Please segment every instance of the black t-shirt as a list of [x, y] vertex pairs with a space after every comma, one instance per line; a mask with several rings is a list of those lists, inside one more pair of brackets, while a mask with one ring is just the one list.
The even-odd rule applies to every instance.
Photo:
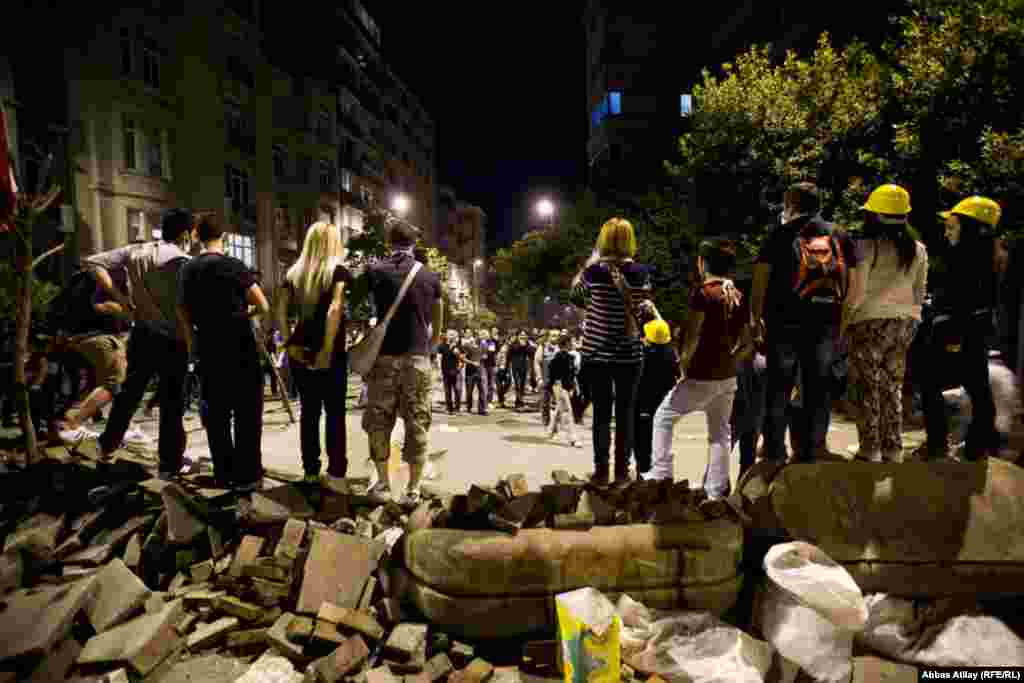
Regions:
[[523, 343], [516, 341], [509, 345], [507, 354], [508, 364], [512, 369], [521, 369], [525, 370], [529, 365], [533, 357], [532, 354], [536, 349], [531, 350], [531, 346], [527, 343]]
[[808, 321], [806, 308], [801, 306], [793, 291], [797, 270], [797, 249], [796, 240], [801, 236], [830, 235], [838, 241], [847, 269], [855, 268], [860, 261], [855, 244], [846, 232], [817, 217], [802, 217], [774, 228], [762, 245], [755, 262], [772, 266], [767, 288], [764, 309], [764, 319], [786, 325], [814, 323], [833, 324], [839, 321], [837, 307], [820, 307], [825, 319]]
[[258, 351], [251, 321], [247, 315], [246, 295], [249, 288], [256, 283], [255, 275], [240, 259], [217, 253], [204, 253], [184, 265], [180, 271], [178, 287], [178, 300], [189, 312], [192, 320], [203, 340], [202, 355], [208, 358], [215, 355], [234, 354], [244, 350]]
[[559, 350], [551, 361], [549, 368], [548, 385], [550, 387], [558, 383], [567, 391], [571, 392], [575, 390], [575, 363], [573, 358], [569, 352], [564, 350]]
[[[441, 285], [438, 276], [424, 266], [417, 274], [389, 326], [380, 351], [380, 355], [391, 356], [410, 354], [429, 355], [431, 350], [429, 327], [432, 321], [433, 306], [441, 297]], [[366, 276], [378, 314], [382, 320], [398, 293], [406, 276], [416, 262], [413, 255], [401, 252], [368, 266]]]
[[498, 345], [492, 338], [487, 340], [481, 340], [480, 343], [482, 353], [481, 360], [481, 364], [485, 367], [495, 367], [496, 365]]
[[438, 348], [438, 353], [440, 354], [442, 371], [446, 374], [454, 374], [458, 371], [459, 365], [459, 356], [456, 354], [461, 353], [461, 348], [458, 343], [450, 344], [447, 342], [442, 342]]
[[[348, 290], [354, 278], [351, 273], [346, 267], [339, 265], [335, 270], [329, 287], [322, 294], [315, 309], [309, 317], [301, 319], [289, 341], [316, 352], [322, 348], [325, 339], [327, 318], [335, 286], [341, 282]], [[336, 335], [333, 355], [337, 357], [345, 354], [345, 319], [343, 314], [339, 324], [339, 329]], [[282, 287], [288, 289], [291, 294], [293, 300], [300, 304], [296, 298], [297, 294], [293, 283], [286, 279]]]

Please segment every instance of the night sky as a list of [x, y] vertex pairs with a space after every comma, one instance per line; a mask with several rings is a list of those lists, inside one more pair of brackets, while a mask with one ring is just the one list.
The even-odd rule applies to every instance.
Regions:
[[582, 179], [586, 140], [585, 89], [585, 61], [581, 3], [574, 0], [529, 1], [516, 3], [397, 3], [390, 0], [366, 4], [381, 26], [384, 57], [403, 81], [418, 95], [435, 119], [439, 133], [439, 182], [454, 187], [458, 199], [479, 205], [488, 216], [488, 252], [509, 243], [524, 232], [531, 202], [542, 193], [568, 198]]

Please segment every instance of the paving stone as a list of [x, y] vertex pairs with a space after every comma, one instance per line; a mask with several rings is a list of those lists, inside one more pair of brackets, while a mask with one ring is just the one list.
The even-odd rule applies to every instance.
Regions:
[[381, 666], [366, 672], [366, 683], [399, 683], [400, 679], [393, 674], [387, 666]]
[[[522, 675], [518, 667], [512, 666], [507, 667], [495, 667], [492, 675], [490, 679], [490, 683], [520, 683], [522, 680]], [[629, 680], [626, 677], [621, 680]]]
[[577, 512], [572, 514], [555, 514], [553, 520], [553, 528], [560, 530], [567, 530], [586, 531], [592, 528], [595, 523], [594, 515], [589, 513], [583, 514]]
[[96, 577], [90, 577], [66, 585], [15, 591], [5, 596], [0, 603], [0, 663], [15, 657], [41, 655], [50, 651], [68, 632], [75, 617], [86, 605], [96, 589]]
[[144, 603], [144, 610], [146, 614], [156, 613], [162, 611], [168, 601], [169, 593], [157, 591], [159, 592], [152, 592], [147, 598]]
[[296, 671], [292, 663], [286, 658], [268, 651], [254, 662], [245, 674], [235, 680], [234, 683], [302, 683], [303, 679], [302, 673]]
[[446, 653], [440, 652], [427, 661], [424, 672], [429, 678], [430, 683], [445, 679], [454, 671], [454, 667], [450, 659]]
[[280, 566], [275, 558], [271, 557], [260, 557], [249, 563], [243, 567], [243, 575], [281, 582], [290, 582], [291, 578], [291, 570]]
[[212, 606], [216, 604], [219, 599], [227, 595], [226, 591], [215, 591], [203, 589], [184, 593], [182, 597], [186, 606], [190, 608], [194, 609], [200, 606]]
[[175, 629], [184, 614], [184, 605], [180, 599], [166, 605], [160, 612], [139, 617], [91, 638], [78, 659], [78, 664], [126, 664], [138, 674], [145, 676], [175, 649], [180, 641]]
[[73, 638], [67, 638], [51, 653], [44, 658], [32, 673], [27, 683], [52, 683], [65, 680], [67, 675], [74, 666], [76, 661], [83, 647]]
[[293, 661], [303, 661], [303, 648], [302, 646], [292, 642], [288, 639], [288, 628], [295, 617], [293, 613], [283, 613], [274, 624], [267, 632], [267, 641], [277, 652]]
[[910, 665], [889, 661], [873, 656], [862, 656], [853, 658], [853, 673], [851, 683], [915, 683], [919, 680], [917, 667]]
[[481, 683], [490, 679], [494, 671], [494, 667], [484, 659], [476, 658], [465, 668], [455, 673], [448, 679], [454, 683]]
[[272, 606], [277, 604], [282, 601], [287, 600], [291, 593], [291, 583], [286, 583], [273, 581], [257, 578], [251, 578], [254, 593], [255, 592], [264, 606]]
[[54, 557], [57, 549], [57, 540], [65, 525], [66, 515], [57, 516], [44, 513], [40, 513], [33, 516], [18, 526], [14, 532], [7, 537], [4, 546], [4, 551], [24, 550], [34, 557], [41, 560], [48, 560]]
[[472, 646], [458, 641], [454, 641], [448, 655], [455, 666], [461, 668], [467, 666], [475, 657], [475, 651]]
[[256, 621], [261, 617], [264, 611], [262, 607], [244, 601], [238, 598], [231, 596], [226, 596], [218, 598], [214, 606], [220, 611], [244, 621]]
[[230, 616], [223, 617], [211, 623], [200, 626], [196, 630], [192, 635], [188, 637], [187, 646], [190, 651], [195, 651], [213, 645], [228, 632], [237, 628], [240, 622], [237, 617]]
[[368, 614], [362, 611], [349, 608], [344, 608], [325, 601], [317, 612], [317, 620], [339, 625], [358, 632], [373, 640], [382, 641], [385, 631], [378, 621]]
[[212, 560], [205, 560], [205, 561], [197, 563], [191, 566], [190, 573], [192, 581], [199, 583], [207, 582], [213, 576], [214, 570], [214, 564]]
[[312, 519], [315, 515], [315, 510], [311, 507], [303, 494], [295, 487], [291, 485], [284, 485], [276, 488], [253, 493], [250, 513], [246, 516], [246, 521], [256, 524], [270, 524], [284, 522], [291, 517], [299, 519]]
[[363, 587], [371, 574], [377, 567], [381, 553], [379, 545], [362, 538], [343, 535], [332, 531], [316, 530], [313, 535], [310, 552], [305, 565], [303, 580], [296, 609], [298, 613], [315, 614], [323, 602], [330, 602], [342, 607], [356, 607]]
[[297, 519], [289, 519], [285, 524], [280, 541], [278, 543], [274, 553], [274, 557], [285, 566], [289, 566], [295, 562], [298, 557], [302, 542], [307, 530], [307, 524]]
[[614, 524], [616, 508], [592, 491], [584, 491], [581, 496], [576, 510], [577, 514], [588, 514], [594, 517], [596, 524], [603, 525]]
[[279, 607], [274, 607], [264, 610], [264, 615], [251, 626], [267, 627], [271, 627], [283, 613], [282, 609]]
[[123, 557], [123, 561], [128, 568], [134, 570], [139, 566], [141, 560], [142, 548], [142, 536], [140, 532], [136, 532], [130, 538], [125, 550]]
[[409, 623], [399, 623], [392, 631], [386, 642], [384, 649], [384, 655], [403, 662], [413, 658], [426, 643], [428, 628], [427, 624]]
[[121, 559], [115, 559], [107, 564], [97, 575], [96, 588], [85, 609], [91, 624], [97, 633], [101, 633], [126, 620], [135, 612], [142, 608], [151, 593], [144, 583], [131, 571]]
[[258, 628], [232, 632], [227, 635], [225, 646], [230, 649], [242, 648], [259, 645], [261, 647], [266, 645], [266, 641], [268, 628]]
[[0, 554], [0, 595], [12, 590], [22, 587], [25, 582], [27, 565], [25, 554], [20, 551], [15, 550]]
[[375, 597], [378, 581], [374, 576], [370, 576], [367, 580], [363, 588], [357, 607], [358, 610], [367, 611], [370, 609], [374, 597]]
[[241, 541], [238, 550], [235, 552], [229, 574], [234, 578], [240, 578], [243, 574], [243, 568], [254, 561], [258, 557], [266, 542], [264, 538], [252, 535], [245, 535]]
[[179, 592], [189, 584], [189, 576], [182, 572], [178, 572], [168, 586], [168, 592], [173, 593]]
[[192, 542], [199, 534], [205, 532], [207, 525], [195, 515], [189, 507], [187, 502], [188, 496], [176, 483], [164, 487], [160, 493], [168, 518], [168, 540], [173, 543], [183, 544]]
[[312, 638], [314, 634], [316, 625], [316, 619], [306, 616], [301, 615], [293, 617], [287, 629], [287, 638], [292, 642], [296, 643], [307, 644]]
[[224, 545], [222, 532], [211, 524], [207, 529], [207, 533], [212, 559], [216, 560], [222, 557], [226, 551]]
[[529, 493], [529, 487], [525, 475], [521, 474], [514, 474], [509, 476], [506, 480], [512, 497], [518, 497], [523, 496]]
[[233, 554], [229, 553], [226, 553], [214, 562], [214, 574], [218, 576], [224, 575], [230, 568], [233, 563]]
[[396, 598], [384, 598], [378, 605], [378, 613], [383, 620], [389, 625], [395, 625], [402, 621], [403, 613], [400, 603]]
[[320, 643], [339, 645], [343, 643], [347, 640], [347, 636], [340, 631], [337, 625], [326, 621], [316, 620], [314, 629], [312, 635], [313, 640]]
[[185, 615], [179, 622], [175, 628], [175, 629], [179, 635], [184, 635], [188, 633], [199, 619], [199, 615], [195, 613], [191, 613]]
[[541, 494], [548, 514], [554, 515], [559, 514], [574, 514], [581, 491], [579, 486], [554, 484], [556, 485], [546, 485], [541, 488]]

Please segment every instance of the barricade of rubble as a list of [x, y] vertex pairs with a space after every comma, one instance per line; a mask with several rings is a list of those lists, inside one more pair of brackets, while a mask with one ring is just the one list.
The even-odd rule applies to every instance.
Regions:
[[[402, 536], [427, 527], [492, 531], [508, 535], [536, 526], [583, 532], [595, 525], [697, 522], [738, 514], [728, 505], [710, 502], [684, 482], [637, 482], [627, 487], [596, 489], [566, 472], [553, 472], [551, 484], [531, 492], [523, 475], [512, 475], [491, 486], [474, 486], [463, 495], [435, 493], [411, 510], [396, 503], [373, 505], [365, 495], [366, 481], [350, 480], [336, 489], [306, 486], [274, 473], [247, 503], [213, 486], [210, 476], [193, 474], [171, 484], [152, 477], [152, 466], [125, 460], [114, 463], [45, 461], [29, 469], [0, 477], [0, 540], [0, 681], [71, 681], [86, 682], [164, 681], [183, 661], [216, 652], [240, 659], [243, 683], [286, 681], [310, 683], [416, 681], [494, 682], [562, 677], [562, 647], [554, 640], [524, 642], [497, 667], [481, 654], [481, 644], [461, 642], [431, 626], [400, 601], [387, 568], [400, 559]], [[862, 681], [897, 671], [896, 666], [869, 657], [860, 663]], [[622, 664], [622, 679], [659, 680], [651, 671], [641, 672]], [[909, 677], [915, 668], [899, 669]]]

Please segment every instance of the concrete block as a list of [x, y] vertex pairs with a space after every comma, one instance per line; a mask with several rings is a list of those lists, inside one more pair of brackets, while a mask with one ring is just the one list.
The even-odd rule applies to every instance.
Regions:
[[25, 554], [16, 550], [0, 554], [0, 595], [23, 586], [25, 582], [27, 565]]
[[101, 633], [126, 620], [135, 612], [142, 609], [151, 593], [144, 583], [133, 573], [121, 559], [113, 559], [97, 575], [96, 589], [85, 608], [90, 622], [97, 633]]
[[316, 620], [310, 617], [300, 615], [294, 617], [288, 626], [286, 633], [288, 639], [294, 643], [298, 643], [307, 644], [315, 634]]
[[249, 563], [243, 567], [243, 574], [246, 576], [281, 582], [291, 582], [291, 570], [278, 564], [277, 558], [269, 557], [260, 557]]
[[298, 672], [288, 659], [268, 651], [254, 662], [250, 668], [240, 677], [236, 679], [234, 683], [302, 683], [303, 679], [302, 673]]
[[403, 663], [411, 659], [422, 649], [425, 653], [425, 647], [428, 629], [427, 624], [407, 623], [399, 623], [392, 631], [385, 644], [383, 654]]
[[592, 491], [584, 491], [581, 496], [576, 510], [577, 514], [588, 514], [593, 516], [596, 524], [603, 525], [609, 525], [614, 523], [616, 508], [600, 496]]
[[506, 480], [512, 497], [517, 498], [525, 495], [529, 493], [529, 487], [526, 478], [523, 474], [514, 474], [509, 476]]
[[229, 615], [244, 621], [256, 621], [262, 616], [264, 611], [262, 607], [241, 600], [232, 596], [225, 596], [217, 599], [215, 603], [215, 608]]
[[199, 619], [199, 615], [195, 613], [191, 613], [185, 615], [179, 622], [175, 628], [175, 629], [179, 635], [186, 635], [193, 627]]
[[442, 652], [435, 655], [427, 661], [423, 673], [429, 677], [429, 683], [435, 683], [440, 680], [446, 680], [449, 675], [454, 671], [454, 667], [450, 659], [447, 654]]
[[194, 564], [190, 567], [190, 573], [192, 581], [198, 583], [208, 582], [214, 573], [214, 565], [213, 560], [205, 560], [205, 561]]
[[889, 661], [873, 656], [862, 656], [853, 658], [853, 668], [852, 683], [914, 683], [919, 680], [917, 667], [910, 665]]
[[288, 599], [291, 593], [291, 583], [286, 583], [257, 578], [251, 579], [254, 592], [259, 597], [261, 605], [268, 606], [272, 606]]
[[175, 629], [184, 614], [184, 605], [180, 599], [166, 605], [160, 612], [139, 617], [90, 638], [78, 659], [78, 664], [125, 664], [140, 675], [145, 676], [170, 654], [177, 646], [180, 640]]
[[347, 636], [340, 631], [337, 625], [326, 621], [316, 620], [312, 638], [315, 642], [330, 645], [339, 645], [343, 643], [347, 640]]
[[365, 663], [369, 657], [370, 653], [369, 649], [361, 637], [357, 635], [344, 641], [331, 654], [317, 660], [309, 666], [314, 671], [319, 683], [335, 683]]
[[17, 657], [42, 655], [52, 650], [53, 646], [65, 637], [76, 615], [87, 605], [97, 586], [95, 576], [64, 585], [15, 591], [3, 597], [3, 608], [0, 612], [0, 663]]
[[317, 613], [317, 620], [323, 621], [345, 627], [355, 631], [373, 640], [379, 641], [383, 639], [385, 631], [379, 622], [371, 616], [363, 611], [340, 607], [331, 603], [324, 602]]
[[188, 585], [190, 582], [189, 576], [182, 572], [178, 572], [174, 577], [168, 587], [168, 592], [173, 594], [178, 592]]
[[380, 556], [379, 545], [359, 537], [346, 536], [333, 531], [316, 530], [313, 535], [309, 556], [306, 562], [299, 598], [296, 608], [297, 613], [315, 614], [323, 602], [330, 602], [342, 607], [355, 608], [366, 581], [377, 567]]
[[207, 525], [195, 515], [188, 503], [188, 496], [182, 488], [175, 483], [164, 487], [160, 493], [168, 518], [168, 540], [173, 543], [184, 544], [192, 542], [198, 535], [206, 531]]
[[262, 550], [266, 540], [262, 537], [251, 535], [247, 535], [242, 538], [238, 549], [234, 554], [233, 560], [229, 572], [230, 576], [237, 579], [243, 576], [243, 568], [254, 561]]
[[465, 668], [455, 673], [448, 679], [454, 683], [482, 683], [488, 680], [492, 677], [495, 668], [485, 660], [480, 658], [476, 658]]
[[467, 666], [475, 657], [475, 651], [472, 646], [458, 641], [454, 641], [448, 655], [455, 666], [461, 668]]
[[52, 683], [65, 680], [67, 675], [74, 666], [76, 661], [83, 647], [73, 638], [67, 638], [51, 653], [42, 660], [29, 678], [27, 683]]
[[369, 610], [376, 592], [378, 581], [375, 577], [370, 576], [367, 580], [363, 588], [357, 607], [358, 610], [366, 611]]
[[267, 628], [256, 628], [228, 633], [225, 644], [228, 649], [238, 649], [253, 646], [258, 646], [262, 647], [266, 645]]
[[187, 638], [187, 646], [190, 651], [194, 651], [208, 647], [213, 645], [228, 632], [237, 628], [239, 624], [239, 618], [230, 616], [228, 617], [223, 617], [211, 623], [198, 627], [194, 633]]
[[366, 672], [366, 683], [400, 683], [400, 679], [393, 674], [387, 666], [380, 666]]
[[123, 557], [123, 561], [128, 568], [133, 570], [137, 569], [141, 561], [142, 545], [142, 536], [140, 532], [136, 532], [131, 537], [126, 547]]
[[400, 603], [396, 598], [384, 598], [378, 605], [377, 612], [387, 625], [395, 625], [402, 621], [403, 613]]
[[277, 652], [293, 661], [302, 661], [303, 657], [303, 647], [290, 641], [287, 636], [287, 632], [288, 628], [295, 616], [293, 613], [283, 613], [274, 624], [267, 632], [267, 641]]
[[571, 514], [558, 514], [554, 515], [553, 524], [553, 529], [562, 530], [587, 531], [593, 527], [595, 523], [595, 519], [593, 514], [588, 514], [575, 513]]
[[297, 559], [307, 527], [306, 523], [297, 519], [289, 519], [285, 524], [280, 541], [275, 549], [274, 556], [283, 566], [291, 566]]
[[54, 557], [57, 549], [57, 540], [66, 523], [66, 515], [56, 516], [44, 513], [40, 513], [33, 516], [18, 526], [14, 532], [7, 537], [4, 546], [4, 552], [19, 550], [23, 550], [35, 558], [46, 561]]

